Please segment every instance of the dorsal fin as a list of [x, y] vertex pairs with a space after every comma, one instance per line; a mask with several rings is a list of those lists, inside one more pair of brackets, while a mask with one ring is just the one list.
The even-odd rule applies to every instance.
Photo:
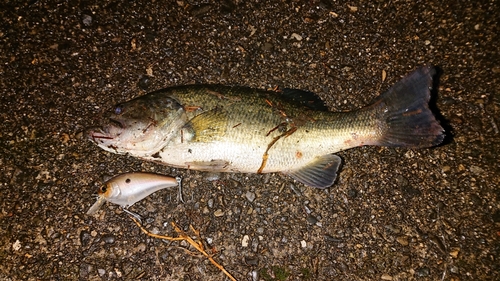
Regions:
[[211, 110], [204, 112], [196, 116], [189, 121], [186, 125], [186, 127], [189, 127], [194, 135], [193, 137], [193, 141], [200, 142], [208, 142], [220, 139], [226, 132], [228, 120], [226, 111], [219, 108], [216, 108]]
[[314, 93], [302, 90], [286, 88], [282, 90], [282, 95], [286, 100], [299, 105], [304, 106], [312, 110], [324, 111], [328, 111], [328, 109], [322, 100]]

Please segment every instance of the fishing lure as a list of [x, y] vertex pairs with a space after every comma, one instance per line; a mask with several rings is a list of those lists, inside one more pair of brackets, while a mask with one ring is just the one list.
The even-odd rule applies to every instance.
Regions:
[[100, 187], [97, 193], [98, 199], [87, 212], [88, 216], [94, 214], [102, 205], [106, 201], [119, 205], [125, 210], [132, 205], [159, 190], [169, 187], [178, 186], [179, 188], [179, 193], [178, 197], [180, 201], [184, 202], [182, 198], [181, 183], [181, 177], [173, 177], [150, 173], [136, 172], [132, 172], [119, 175], [107, 181], [104, 185]]

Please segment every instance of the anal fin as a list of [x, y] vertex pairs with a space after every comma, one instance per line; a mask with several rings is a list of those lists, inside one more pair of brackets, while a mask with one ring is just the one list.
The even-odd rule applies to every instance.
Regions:
[[332, 154], [321, 156], [316, 158], [305, 166], [299, 169], [290, 171], [284, 173], [292, 177], [296, 180], [308, 186], [323, 189], [327, 188], [333, 184], [337, 176], [337, 172], [341, 163], [341, 159], [339, 156]]

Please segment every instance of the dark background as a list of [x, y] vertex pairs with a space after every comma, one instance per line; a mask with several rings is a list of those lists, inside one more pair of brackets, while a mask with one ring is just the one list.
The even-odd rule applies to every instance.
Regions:
[[[143, 216], [148, 230], [173, 235], [171, 220], [188, 230], [189, 224], [200, 231], [207, 250], [239, 280], [302, 280], [498, 280], [500, 247], [499, 164], [500, 67], [498, 15], [499, 1], [223, 1], [214, 3], [190, 1], [34, 1], [4, 1], [0, 9], [0, 280], [223, 280], [224, 275], [204, 258], [187, 254], [182, 243], [167, 243], [145, 236], [116, 205], [106, 204], [94, 217], [84, 214], [96, 199], [92, 196], [105, 179], [123, 172], [146, 171], [183, 176], [185, 204], [177, 204], [175, 190], [161, 190], [130, 208]], [[364, 147], [338, 153], [345, 160], [336, 185], [325, 191], [308, 188], [282, 175], [213, 174], [175, 169], [105, 152], [83, 138], [82, 130], [99, 122], [99, 115], [116, 103], [168, 86], [196, 83], [219, 83], [268, 89], [276, 86], [302, 89], [318, 93], [333, 111], [351, 110], [363, 106], [416, 67], [428, 64], [441, 68], [435, 104], [445, 121], [449, 136], [445, 144], [435, 148], [418, 150]], [[248, 246], [241, 244], [247, 234]]]

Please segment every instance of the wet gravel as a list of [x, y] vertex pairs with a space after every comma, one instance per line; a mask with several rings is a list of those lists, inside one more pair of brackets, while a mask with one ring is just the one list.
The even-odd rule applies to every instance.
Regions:
[[[172, 220], [188, 231], [190, 225], [199, 230], [206, 249], [239, 280], [499, 280], [500, 232], [499, 181], [500, 70], [498, 14], [498, 1], [346, 1], [221, 1], [215, 4], [204, 1], [7, 1], [0, 10], [0, 89], [0, 280], [224, 280], [224, 275], [203, 257], [186, 253], [187, 244], [176, 242], [167, 243], [144, 235], [119, 207], [106, 203], [95, 216], [84, 214], [93, 203], [96, 188], [109, 177], [123, 172], [144, 171], [183, 176], [185, 204], [178, 204], [175, 189], [158, 192], [133, 206], [132, 210], [142, 215], [146, 227], [156, 233], [173, 235]], [[197, 83], [217, 83], [265, 88], [283, 87], [303, 89], [318, 93], [333, 111], [360, 108], [410, 71], [427, 63], [441, 68], [435, 103], [449, 134], [445, 143], [437, 148], [417, 150], [365, 147], [338, 153], [345, 160], [336, 185], [325, 191], [308, 188], [282, 175], [213, 174], [175, 169], [105, 152], [83, 138], [82, 130], [99, 122], [99, 114], [116, 103], [167, 86]]]

